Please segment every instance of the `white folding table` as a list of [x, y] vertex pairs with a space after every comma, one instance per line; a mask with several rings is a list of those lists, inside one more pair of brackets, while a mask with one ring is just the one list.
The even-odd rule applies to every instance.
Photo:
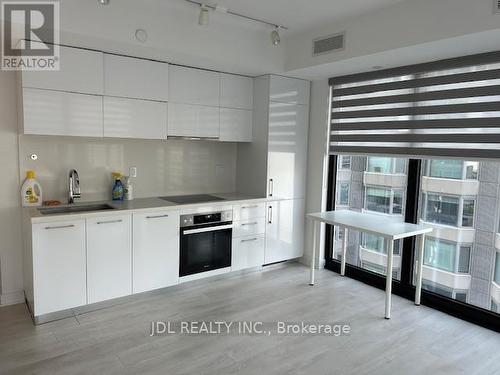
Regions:
[[424, 250], [425, 234], [432, 232], [433, 229], [426, 226], [402, 222], [398, 222], [391, 218], [380, 215], [345, 210], [335, 211], [306, 214], [313, 222], [313, 251], [310, 272], [310, 286], [314, 285], [314, 274], [318, 227], [320, 222], [338, 227], [343, 230], [343, 239], [341, 263], [341, 275], [345, 276], [346, 256], [348, 230], [353, 230], [382, 237], [387, 240], [386, 298], [385, 303], [385, 318], [390, 320], [391, 310], [392, 276], [394, 241], [415, 236], [419, 239], [415, 301], [415, 305], [420, 305], [421, 290], [422, 284], [422, 270]]

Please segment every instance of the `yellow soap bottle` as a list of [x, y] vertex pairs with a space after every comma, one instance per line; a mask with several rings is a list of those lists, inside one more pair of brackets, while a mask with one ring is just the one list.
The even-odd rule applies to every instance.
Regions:
[[26, 178], [22, 186], [21, 191], [21, 198], [23, 207], [36, 206], [42, 206], [42, 190], [41, 186], [35, 179], [35, 171], [29, 170], [26, 174]]

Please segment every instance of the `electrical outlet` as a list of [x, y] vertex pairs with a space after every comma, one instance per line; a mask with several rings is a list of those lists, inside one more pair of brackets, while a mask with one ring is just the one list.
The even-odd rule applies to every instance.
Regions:
[[131, 177], [135, 177], [133, 178], [137, 177], [137, 167], [130, 167], [129, 170], [129, 176]]

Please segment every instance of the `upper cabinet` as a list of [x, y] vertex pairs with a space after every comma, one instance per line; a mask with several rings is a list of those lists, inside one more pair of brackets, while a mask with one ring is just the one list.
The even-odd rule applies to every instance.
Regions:
[[219, 73], [215, 72], [198, 69], [175, 66], [170, 66], [169, 73], [169, 101], [179, 103], [198, 105], [211, 106], [219, 107], [220, 102], [220, 77]]
[[167, 103], [152, 101], [134, 99], [111, 97], [104, 97], [104, 137], [134, 138], [137, 139], [165, 139], [167, 130]]
[[60, 71], [22, 71], [22, 86], [25, 87], [64, 91], [79, 93], [103, 95], [103, 53], [95, 51], [62, 46], [60, 48]]
[[169, 102], [168, 105], [168, 136], [201, 138], [214, 139], [218, 139], [220, 135], [220, 117], [219, 108], [214, 107], [174, 103]]
[[274, 102], [289, 103], [294, 104], [309, 105], [310, 87], [310, 81], [273, 75], [270, 78], [269, 88], [270, 92], [270, 101]]
[[108, 54], [104, 54], [104, 95], [112, 96], [160, 101], [168, 101], [169, 81], [169, 67], [167, 63], [158, 62], [136, 58], [127, 57]]
[[240, 76], [229, 74], [220, 73], [220, 106], [225, 108], [253, 110], [253, 79], [249, 77]]
[[220, 141], [237, 142], [252, 142], [252, 116], [253, 112], [249, 110], [232, 109], [226, 108], [220, 108]]
[[102, 105], [103, 98], [99, 96], [58, 91], [23, 88], [23, 126], [24, 134], [75, 136], [98, 137], [103, 137], [103, 110]]

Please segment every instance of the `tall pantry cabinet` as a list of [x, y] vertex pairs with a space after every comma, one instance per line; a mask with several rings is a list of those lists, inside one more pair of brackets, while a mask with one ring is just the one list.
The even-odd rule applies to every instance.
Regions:
[[297, 258], [303, 256], [303, 244], [305, 209], [306, 170], [309, 118], [309, 105], [310, 81], [272, 75], [257, 77], [254, 81], [254, 141], [250, 144], [242, 144], [238, 146], [237, 191], [266, 195], [268, 200], [266, 207], [265, 264]]

